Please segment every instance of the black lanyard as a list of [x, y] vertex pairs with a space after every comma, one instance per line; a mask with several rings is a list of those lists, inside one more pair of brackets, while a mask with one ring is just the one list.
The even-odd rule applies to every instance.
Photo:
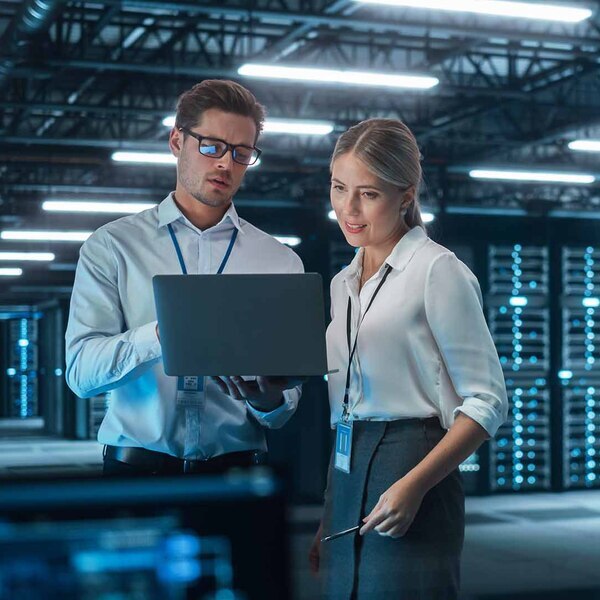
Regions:
[[[168, 229], [174, 246], [176, 251], [177, 255], [183, 274], [187, 275], [187, 271], [183, 256], [174, 231], [171, 224], [168, 224]], [[234, 228], [227, 251], [219, 268], [216, 274], [222, 274], [223, 271], [227, 263], [236, 240], [238, 232], [238, 228]]]
[[349, 402], [349, 394], [351, 367], [352, 362], [357, 346], [358, 338], [360, 327], [375, 298], [383, 285], [392, 269], [391, 265], [386, 265], [386, 271], [382, 279], [376, 289], [358, 325], [353, 347], [351, 349], [351, 332], [352, 310], [351, 297], [348, 298], [347, 317], [347, 340], [349, 355], [344, 397], [343, 404], [343, 410], [342, 419], [347, 421], [349, 414], [348, 408]]

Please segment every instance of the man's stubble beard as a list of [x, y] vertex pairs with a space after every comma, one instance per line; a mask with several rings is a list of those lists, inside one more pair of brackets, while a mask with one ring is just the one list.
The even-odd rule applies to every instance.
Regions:
[[217, 208], [231, 203], [232, 197], [227, 198], [223, 201], [219, 200], [212, 201], [199, 193], [191, 193], [192, 197], [199, 202], [203, 204], [212, 208]]
[[223, 200], [218, 199], [214, 200], [209, 199], [199, 191], [193, 191], [197, 184], [197, 182], [190, 181], [187, 177], [183, 177], [180, 181], [183, 186], [194, 199], [202, 204], [203, 204], [212, 208], [218, 208], [231, 203], [234, 194]]

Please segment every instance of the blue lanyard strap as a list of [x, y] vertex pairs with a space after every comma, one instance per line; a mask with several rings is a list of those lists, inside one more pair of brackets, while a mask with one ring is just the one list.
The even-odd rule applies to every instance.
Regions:
[[187, 275], [187, 271], [186, 267], [181, 251], [180, 247], [171, 224], [168, 224], [168, 229], [180, 264], [182, 272]]
[[236, 240], [239, 230], [236, 228], [234, 228], [230, 242], [222, 262], [216, 274], [222, 274], [223, 271], [228, 261]]
[[[183, 274], [187, 276], [187, 271], [183, 256], [174, 231], [172, 225], [168, 223], [168, 228]], [[222, 274], [223, 271], [228, 261], [236, 240], [238, 233], [238, 229], [234, 228], [227, 250], [219, 268], [216, 274]]]

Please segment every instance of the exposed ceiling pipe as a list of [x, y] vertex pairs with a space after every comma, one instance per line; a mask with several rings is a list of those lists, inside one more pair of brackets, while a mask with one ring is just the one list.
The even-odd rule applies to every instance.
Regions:
[[31, 38], [45, 29], [49, 25], [55, 9], [61, 4], [63, 0], [26, 0], [0, 39], [0, 47], [8, 57], [0, 62], [0, 88], [4, 85], [18, 60], [26, 55]]

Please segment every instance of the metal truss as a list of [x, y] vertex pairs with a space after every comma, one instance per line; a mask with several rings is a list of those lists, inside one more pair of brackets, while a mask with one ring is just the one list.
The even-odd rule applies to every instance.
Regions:
[[[597, 17], [577, 25], [516, 22], [446, 13], [361, 6], [346, 0], [266, 0], [215, 2], [171, 2], [151, 0], [109, 0], [101, 2], [45, 1], [43, 15], [32, 21], [27, 12], [36, 2], [0, 6], [0, 165], [4, 195], [18, 194], [15, 185], [105, 185], [108, 180], [125, 189], [147, 186], [147, 170], [117, 168], [109, 162], [110, 151], [119, 148], [166, 150], [166, 131], [160, 120], [173, 111], [176, 96], [195, 82], [212, 77], [240, 79], [236, 69], [247, 61], [435, 74], [441, 85], [427, 92], [354, 88], [339, 89], [328, 86], [243, 80], [267, 107], [270, 116], [333, 120], [336, 132], [323, 140], [264, 136], [265, 161], [249, 186], [250, 198], [265, 189], [275, 197], [290, 196], [308, 202], [326, 192], [328, 160], [337, 134], [359, 120], [375, 116], [403, 118], [415, 132], [421, 144], [426, 174], [448, 202], [484, 203], [490, 188], [473, 182], [464, 183], [466, 200], [445, 191], [445, 184], [461, 189], [461, 168], [474, 162], [572, 166], [576, 170], [586, 161], [565, 150], [565, 142], [577, 132], [585, 131], [598, 124], [600, 30]], [[159, 190], [170, 189], [164, 170], [153, 183]], [[542, 198], [550, 197], [543, 188], [530, 187], [527, 192]], [[550, 201], [569, 204], [564, 189]], [[593, 193], [578, 203], [592, 205]], [[528, 202], [521, 193], [516, 201]]]

